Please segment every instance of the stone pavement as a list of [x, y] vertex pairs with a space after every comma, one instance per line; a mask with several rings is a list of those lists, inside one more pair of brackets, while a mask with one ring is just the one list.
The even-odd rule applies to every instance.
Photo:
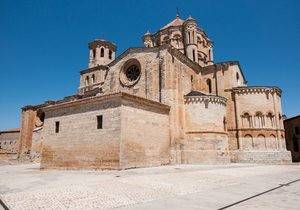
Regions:
[[67, 171], [51, 170], [39, 171], [39, 164], [25, 164], [21, 165], [12, 165], [0, 166], [0, 197], [10, 209], [102, 209], [109, 208], [132, 209], [218, 209], [274, 188], [291, 181], [295, 182], [237, 204], [227, 209], [300, 209], [300, 179], [300, 165], [261, 165], [239, 164], [217, 165], [179, 165], [148, 168], [133, 169], [121, 171], [103, 171], [81, 170], [77, 171], [71, 170]]

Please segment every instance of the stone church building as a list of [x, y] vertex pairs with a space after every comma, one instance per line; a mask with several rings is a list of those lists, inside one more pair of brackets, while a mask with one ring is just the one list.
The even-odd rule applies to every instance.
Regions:
[[154, 33], [147, 32], [142, 38], [144, 47], [130, 48], [116, 58], [116, 44], [102, 39], [96, 39], [88, 44], [89, 58], [88, 67], [80, 72], [80, 83], [77, 93], [57, 101], [47, 101], [43, 104], [23, 107], [21, 123], [19, 152], [21, 156], [41, 156], [41, 168], [75, 168], [120, 169], [176, 164], [222, 163], [237, 162], [274, 163], [286, 163], [291, 161], [291, 154], [286, 150], [281, 105], [281, 89], [274, 86], [247, 86], [247, 81], [239, 63], [235, 61], [215, 63], [213, 57], [213, 43], [192, 17], [182, 20], [178, 15], [172, 21]]

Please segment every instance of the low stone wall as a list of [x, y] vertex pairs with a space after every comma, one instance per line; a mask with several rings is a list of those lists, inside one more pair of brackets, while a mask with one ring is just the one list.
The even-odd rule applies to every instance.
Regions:
[[228, 139], [227, 134], [217, 133], [196, 133], [194, 134], [189, 134], [187, 139], [184, 144], [182, 148], [181, 157], [181, 163], [186, 164], [194, 164], [203, 163], [216, 164], [229, 163], [230, 161], [228, 147]]
[[0, 165], [14, 164], [15, 163], [18, 161], [18, 154], [16, 153], [4, 153], [0, 151]]
[[0, 152], [2, 153], [13, 154], [18, 152], [18, 142], [20, 133], [18, 129], [13, 129], [15, 130], [4, 131], [0, 131]]
[[230, 152], [231, 158], [231, 162], [238, 163], [249, 163], [268, 164], [287, 164], [292, 162], [291, 157], [291, 153], [288, 151], [282, 150], [280, 151], [232, 151]]

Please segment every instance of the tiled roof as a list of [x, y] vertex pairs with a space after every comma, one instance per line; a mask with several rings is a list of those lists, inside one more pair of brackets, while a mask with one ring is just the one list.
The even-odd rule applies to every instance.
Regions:
[[163, 27], [162, 26], [161, 30], [164, 29], [165, 29], [172, 26], [181, 26], [184, 22], [184, 20], [180, 19], [179, 16], [175, 16], [177, 17], [172, 21]]
[[188, 96], [200, 96], [207, 95], [199, 91], [192, 91], [187, 94], [185, 95]]

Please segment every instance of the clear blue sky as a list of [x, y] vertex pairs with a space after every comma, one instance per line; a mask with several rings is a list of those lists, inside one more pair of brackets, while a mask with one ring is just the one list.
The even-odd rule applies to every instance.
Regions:
[[214, 42], [215, 61], [239, 60], [250, 85], [277, 85], [283, 89], [283, 111], [288, 117], [300, 114], [300, 52], [300, 1], [296, 0], [231, 0], [217, 1], [203, 0], [151, 1], [146, 0], [124, 1], [107, 1], [45, 0], [0, 0], [0, 91], [0, 130], [19, 126], [20, 108], [25, 105], [42, 103], [46, 100], [57, 99], [76, 93], [79, 82], [79, 70], [86, 68], [88, 55], [87, 43], [94, 38], [104, 38], [117, 44], [119, 54], [129, 47], [141, 46], [141, 36], [148, 30], [153, 32], [175, 18], [177, 6], [183, 19], [191, 14]]

